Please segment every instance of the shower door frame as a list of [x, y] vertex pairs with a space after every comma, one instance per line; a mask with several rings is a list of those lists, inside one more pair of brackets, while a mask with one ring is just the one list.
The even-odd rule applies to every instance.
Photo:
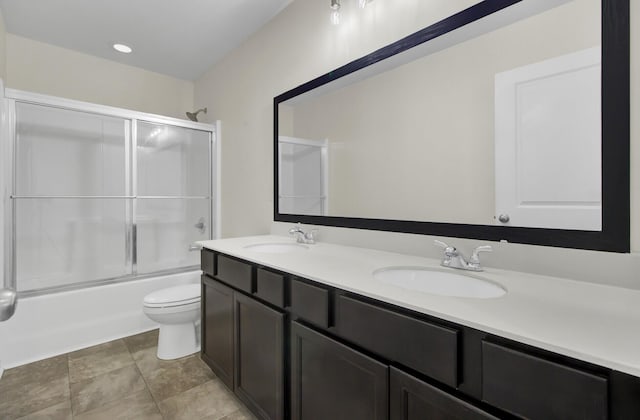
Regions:
[[19, 292], [20, 297], [35, 296], [146, 278], [162, 276], [198, 270], [200, 265], [188, 266], [162, 270], [141, 274], [137, 274], [137, 225], [136, 221], [137, 191], [137, 132], [138, 122], [167, 125], [196, 130], [208, 133], [209, 157], [209, 196], [144, 196], [144, 198], [188, 199], [196, 198], [209, 200], [209, 239], [216, 239], [220, 237], [221, 222], [220, 217], [220, 166], [221, 158], [220, 135], [220, 121], [208, 124], [80, 101], [7, 88], [2, 99], [1, 128], [3, 156], [0, 157], [3, 173], [0, 177], [4, 210], [4, 252], [4, 285], [17, 291], [16, 252], [16, 199], [47, 198], [47, 196], [16, 196], [16, 155], [16, 103], [24, 103], [124, 119], [126, 131], [124, 143], [125, 153], [125, 196], [89, 196], [85, 197], [67, 196], [55, 196], [55, 198], [78, 198], [97, 199], [101, 198], [124, 199], [127, 216], [125, 222], [125, 266], [130, 273], [123, 276], [85, 281]]

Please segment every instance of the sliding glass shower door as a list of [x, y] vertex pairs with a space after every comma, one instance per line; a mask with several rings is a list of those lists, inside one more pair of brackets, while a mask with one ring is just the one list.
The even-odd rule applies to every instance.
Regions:
[[18, 290], [33, 290], [105, 278], [119, 277], [129, 273], [125, 249], [127, 222], [126, 150], [129, 142], [130, 122], [124, 119], [24, 103], [16, 103], [15, 175], [14, 186], [15, 257]]
[[212, 199], [212, 133], [191, 128], [30, 103], [15, 102], [14, 174], [12, 199], [13, 217], [13, 270], [18, 290], [22, 292], [53, 291], [65, 288], [81, 287], [85, 284], [131, 278], [140, 274], [160, 273], [198, 267], [199, 253], [190, 251], [190, 246], [195, 240], [211, 239]]
[[199, 264], [199, 253], [190, 251], [190, 244], [197, 240], [205, 240], [210, 238], [210, 221], [208, 216], [211, 212], [211, 190], [209, 133], [184, 128], [144, 122], [137, 122], [137, 159], [135, 221], [137, 228], [137, 273], [144, 273]]

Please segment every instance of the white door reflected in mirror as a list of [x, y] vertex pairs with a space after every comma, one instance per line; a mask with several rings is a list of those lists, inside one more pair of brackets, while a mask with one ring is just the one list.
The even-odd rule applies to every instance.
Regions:
[[601, 231], [601, 93], [601, 55], [599, 46], [532, 64], [497, 74], [495, 80], [496, 114], [495, 118], [496, 212], [499, 225]]

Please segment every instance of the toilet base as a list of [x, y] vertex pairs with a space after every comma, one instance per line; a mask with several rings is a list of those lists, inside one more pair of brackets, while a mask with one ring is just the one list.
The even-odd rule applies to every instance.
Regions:
[[187, 356], [200, 351], [200, 345], [196, 330], [196, 325], [192, 322], [181, 324], [168, 324], [160, 325], [157, 352], [157, 358], [164, 360], [171, 360]]

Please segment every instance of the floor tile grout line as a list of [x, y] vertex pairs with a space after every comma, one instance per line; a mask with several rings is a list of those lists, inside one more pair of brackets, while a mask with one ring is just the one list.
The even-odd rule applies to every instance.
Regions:
[[[74, 410], [71, 388], [72, 383], [70, 375], [71, 359], [71, 355], [80, 351], [95, 347], [99, 347], [108, 344], [114, 343], [121, 340], [127, 353], [131, 359], [131, 364], [137, 368], [137, 366], [129, 349], [124, 338], [119, 338], [104, 343], [78, 350], [66, 353], [67, 363], [67, 368], [69, 387], [69, 401], [72, 419], [82, 415], [87, 412], [86, 410], [79, 413], [75, 413]], [[129, 365], [125, 365], [115, 368], [113, 368], [104, 372], [90, 376], [79, 381], [73, 383], [74, 386], [88, 381], [95, 380], [101, 376], [106, 375]], [[95, 357], [94, 353], [78, 357], [78, 360], [89, 357]]]
[[[65, 354], [60, 354], [23, 365], [18, 366], [8, 369], [6, 369], [3, 376], [4, 380], [2, 385], [8, 384], [9, 389], [15, 388], [22, 389], [28, 386], [36, 386], [42, 382], [36, 381], [27, 381], [24, 383], [20, 384], [20, 382], [25, 381], [24, 374], [16, 376], [5, 375], [8, 370], [26, 368], [45, 361], [64, 358], [63, 364], [64, 370], [61, 375], [54, 378], [48, 378], [52, 381], [67, 379], [66, 388], [68, 397], [57, 401], [49, 402], [49, 405], [44, 406], [40, 406], [36, 409], [31, 408], [31, 410], [16, 415], [20, 418], [31, 416], [39, 412], [53, 408], [62, 404], [67, 403], [71, 406], [70, 396], [69, 375], [68, 359]], [[0, 404], [7, 404], [10, 400], [4, 400], [0, 397]], [[0, 417], [0, 418], [4, 419], [9, 417]], [[17, 379], [18, 383], [12, 383], [16, 381]]]
[[65, 354], [66, 362], [67, 383], [69, 392], [69, 397], [68, 395], [69, 401], [69, 414], [71, 415], [71, 419], [73, 420], [75, 417], [71, 393], [71, 387], [70, 366], [70, 352], [69, 352]]
[[134, 364], [136, 369], [140, 375], [145, 385], [145, 388], [149, 393], [158, 411], [163, 419], [167, 419], [166, 418], [162, 412], [158, 403], [155, 396], [153, 394], [145, 376], [139, 366], [137, 361], [128, 346], [127, 345], [128, 352], [129, 350], [130, 355], [134, 361]]
[[[166, 398], [160, 401], [157, 400], [153, 393], [144, 375], [138, 365], [134, 357], [134, 360], [136, 367], [140, 373], [142, 378], [158, 409], [161, 415], [165, 418], [165, 417], [160, 408], [159, 403], [182, 394], [207, 383], [219, 379], [214, 373], [214, 377], [200, 384], [193, 385], [189, 388], [182, 390], [181, 392]], [[193, 354], [185, 357], [184, 359], [191, 357], [201, 360], [198, 353]]]

